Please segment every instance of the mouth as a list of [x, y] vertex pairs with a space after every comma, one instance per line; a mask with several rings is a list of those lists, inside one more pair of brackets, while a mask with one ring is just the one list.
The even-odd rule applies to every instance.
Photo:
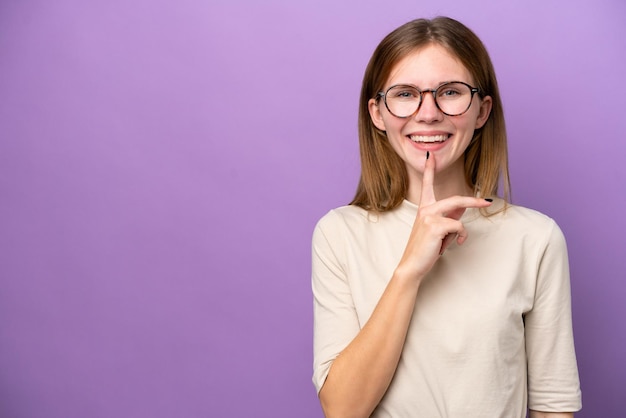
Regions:
[[444, 134], [446, 135], [428, 135], [430, 136], [422, 135], [409, 135], [408, 138], [412, 141], [418, 143], [441, 143], [447, 140], [450, 136], [449, 134]]

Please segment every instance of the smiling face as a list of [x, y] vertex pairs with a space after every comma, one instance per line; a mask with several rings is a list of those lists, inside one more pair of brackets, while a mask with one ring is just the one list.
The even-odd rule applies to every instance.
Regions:
[[[432, 93], [424, 93], [419, 110], [412, 116], [405, 118], [399, 118], [391, 114], [386, 107], [383, 99], [369, 101], [369, 111], [373, 123], [378, 129], [385, 131], [390, 145], [405, 163], [410, 185], [421, 181], [427, 151], [436, 156], [437, 175], [440, 180], [451, 179], [465, 183], [463, 169], [464, 162], [463, 155], [473, 137], [475, 129], [482, 127], [487, 120], [491, 109], [491, 98], [487, 96], [482, 98], [475, 94], [470, 107], [465, 114], [457, 116], [447, 116], [437, 108]], [[395, 66], [382, 90], [386, 91], [391, 86], [400, 84], [413, 85], [422, 90], [435, 89], [445, 82], [460, 81], [475, 87], [475, 83], [469, 71], [441, 45], [431, 44], [408, 55]]]

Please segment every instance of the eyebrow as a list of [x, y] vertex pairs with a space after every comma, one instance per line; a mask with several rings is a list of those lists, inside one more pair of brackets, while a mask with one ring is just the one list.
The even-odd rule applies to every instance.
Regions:
[[[472, 83], [466, 81], [455, 79], [451, 80], [448, 80], [440, 82], [434, 89], [438, 88], [442, 85], [449, 83], [458, 82], [466, 83], [467, 84], [472, 85]], [[398, 86], [398, 85], [415, 87], [419, 90], [423, 89], [417, 86], [417, 85], [410, 83], [395, 83], [386, 88], [387, 89], [393, 86]]]

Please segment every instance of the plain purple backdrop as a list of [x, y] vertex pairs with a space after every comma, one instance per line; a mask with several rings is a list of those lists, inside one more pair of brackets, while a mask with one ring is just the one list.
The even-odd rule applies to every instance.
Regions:
[[312, 383], [312, 298], [310, 288], [310, 239], [314, 224], [327, 210], [350, 201], [358, 178], [356, 110], [362, 72], [375, 46], [386, 33], [410, 19], [444, 14], [460, 19], [476, 31], [490, 50], [500, 82], [508, 122], [514, 202], [543, 211], [559, 222], [569, 242], [576, 343], [583, 391], [583, 410], [577, 417], [620, 417], [625, 409], [626, 363], [625, 159], [626, 153], [626, 3], [620, 0], [578, 1], [334, 1], [69, 0], [43, 1], [0, 1], [0, 416], [4, 418], [195, 417], [279, 417], [318, 418], [322, 416]]

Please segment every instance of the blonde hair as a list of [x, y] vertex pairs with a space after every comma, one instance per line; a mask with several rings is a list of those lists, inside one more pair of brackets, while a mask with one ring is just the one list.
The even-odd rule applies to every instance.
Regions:
[[488, 119], [483, 127], [476, 130], [464, 156], [465, 160], [464, 169], [466, 182], [479, 196], [488, 197], [497, 195], [500, 182], [503, 187], [503, 197], [507, 202], [510, 197], [506, 132], [503, 110], [494, 69], [486, 48], [477, 36], [462, 23], [447, 17], [438, 17], [432, 20], [418, 19], [402, 25], [384, 38], [374, 52], [365, 71], [360, 97], [358, 122], [361, 165], [361, 174], [355, 197], [350, 203], [375, 212], [389, 211], [400, 205], [407, 195], [409, 185], [405, 164], [392, 148], [386, 138], [385, 133], [374, 126], [369, 113], [368, 102], [382, 90], [396, 64], [407, 55], [428, 45], [435, 44], [443, 46], [465, 66], [472, 76], [481, 97], [490, 96], [492, 100], [492, 108]]

